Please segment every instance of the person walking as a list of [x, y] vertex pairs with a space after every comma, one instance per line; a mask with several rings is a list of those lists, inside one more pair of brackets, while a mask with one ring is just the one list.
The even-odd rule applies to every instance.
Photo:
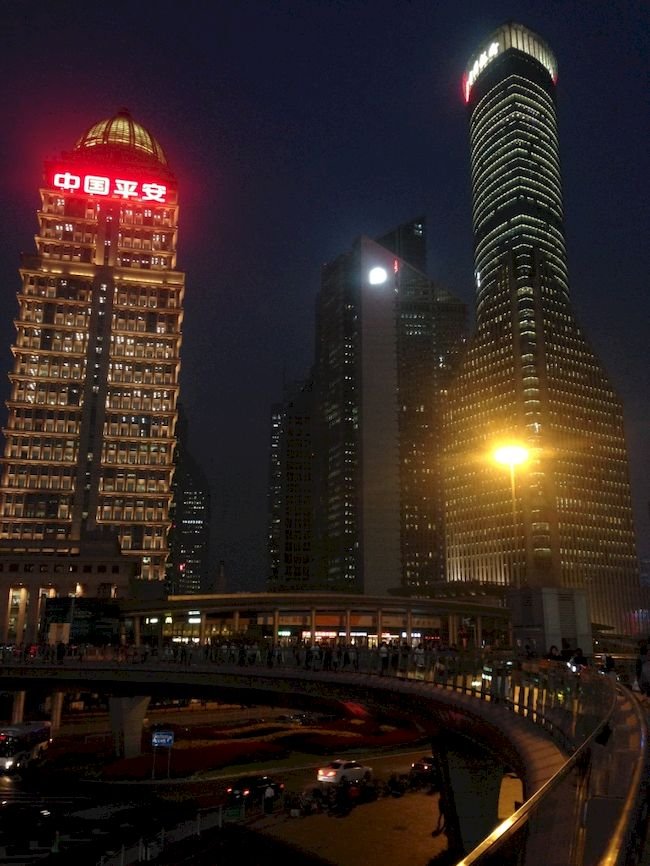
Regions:
[[270, 784], [264, 789], [263, 802], [263, 809], [265, 814], [272, 814], [274, 807], [275, 796], [276, 796], [274, 788]]
[[379, 673], [381, 677], [386, 674], [388, 670], [389, 658], [389, 650], [386, 641], [382, 641], [379, 647], [378, 653], [379, 653], [380, 668]]

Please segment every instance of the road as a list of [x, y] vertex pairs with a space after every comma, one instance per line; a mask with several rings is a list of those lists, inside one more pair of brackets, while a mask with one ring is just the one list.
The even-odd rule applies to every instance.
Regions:
[[[433, 855], [444, 848], [444, 836], [433, 838], [431, 832], [438, 819], [438, 794], [412, 790], [399, 798], [388, 797], [356, 807], [344, 818], [335, 820], [324, 814], [294, 819], [286, 809], [271, 816], [251, 812], [247, 819], [248, 828], [341, 866], [358, 866], [359, 862], [388, 861], [394, 866], [424, 866]], [[77, 789], [44, 791], [36, 774], [33, 778], [0, 777], [0, 827], [14, 828], [15, 816], [22, 807], [34, 807], [36, 815], [41, 809], [70, 815], [95, 804], [101, 812], [115, 810], [120, 802], [139, 800], [149, 795], [163, 794], [172, 801], [187, 796], [216, 801], [230, 779], [251, 772], [262, 772], [282, 780], [288, 793], [300, 793], [315, 782], [318, 767], [330, 759], [303, 754], [253, 767], [238, 767], [236, 773], [213, 772], [187, 783], [172, 781], [165, 785], [101, 786], [88, 799]], [[193, 705], [186, 709], [169, 708], [151, 711], [148, 721], [180, 725], [205, 724], [218, 721], [268, 718], [286, 711], [264, 707], [251, 708]], [[390, 753], [362, 752], [355, 756], [371, 767], [376, 778], [386, 780], [393, 774], [407, 774], [413, 761], [427, 751], [426, 745], [415, 749], [403, 748]], [[67, 719], [60, 733], [84, 738], [109, 735], [109, 721], [106, 713], [93, 717]], [[499, 807], [499, 820], [507, 817], [522, 798], [520, 780], [505, 777]], [[196, 866], [203, 862], [200, 858], [190, 861]], [[107, 805], [112, 794], [113, 805]], [[106, 799], [106, 807], [98, 805]]]

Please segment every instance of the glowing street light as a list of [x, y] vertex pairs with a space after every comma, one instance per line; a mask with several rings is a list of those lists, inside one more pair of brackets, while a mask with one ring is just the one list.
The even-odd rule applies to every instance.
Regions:
[[494, 452], [493, 456], [496, 462], [509, 468], [510, 472], [512, 508], [513, 526], [513, 546], [511, 567], [513, 582], [518, 589], [519, 587], [519, 574], [515, 572], [517, 540], [516, 492], [515, 479], [515, 473], [516, 467], [527, 461], [529, 457], [529, 451], [525, 446], [518, 444], [508, 444], [499, 447]]

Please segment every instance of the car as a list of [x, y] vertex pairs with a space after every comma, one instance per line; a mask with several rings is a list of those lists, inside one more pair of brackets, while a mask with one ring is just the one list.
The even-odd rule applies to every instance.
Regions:
[[372, 776], [372, 768], [362, 765], [359, 761], [346, 759], [337, 759], [318, 769], [317, 778], [319, 782], [330, 784], [337, 784], [343, 781], [358, 783], [364, 780], [369, 780]]
[[412, 763], [410, 773], [411, 777], [416, 779], [420, 782], [424, 782], [438, 785], [438, 769], [435, 757], [431, 755], [426, 755], [421, 757]]
[[273, 790], [276, 798], [282, 794], [284, 790], [284, 783], [265, 775], [251, 775], [241, 777], [235, 780], [226, 788], [227, 802], [228, 805], [238, 805], [243, 802], [248, 803], [261, 804], [263, 800], [266, 789], [270, 786]]

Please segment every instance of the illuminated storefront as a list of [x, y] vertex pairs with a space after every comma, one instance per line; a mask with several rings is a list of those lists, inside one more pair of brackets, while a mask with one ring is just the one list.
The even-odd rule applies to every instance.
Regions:
[[342, 643], [374, 647], [381, 640], [481, 646], [485, 643], [508, 645], [510, 615], [506, 607], [482, 601], [439, 599], [401, 599], [333, 593], [325, 594], [296, 592], [229, 595], [173, 596], [159, 602], [120, 601], [120, 605], [126, 641], [160, 646], [182, 643], [218, 646], [225, 642], [241, 642], [276, 643], [287, 646], [299, 643]]

